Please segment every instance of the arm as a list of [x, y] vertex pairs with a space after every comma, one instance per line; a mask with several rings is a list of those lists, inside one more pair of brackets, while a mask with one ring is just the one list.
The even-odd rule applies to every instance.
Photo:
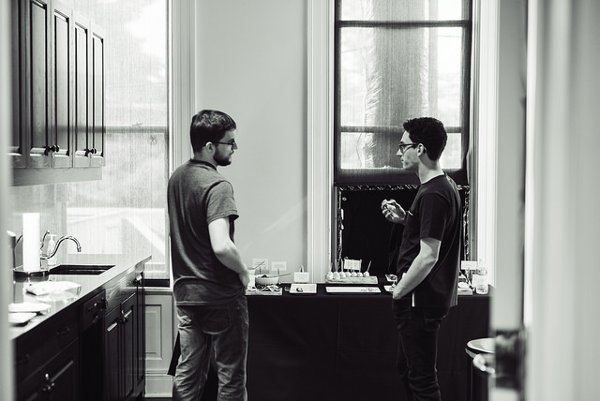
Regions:
[[425, 238], [420, 240], [420, 249], [419, 253], [413, 261], [409, 269], [402, 277], [393, 290], [393, 298], [397, 300], [408, 294], [416, 288], [428, 275], [437, 261], [439, 256], [441, 241], [433, 238]]
[[228, 268], [238, 273], [243, 285], [247, 287], [249, 280], [249, 273], [241, 258], [236, 246], [231, 239], [229, 235], [230, 227], [229, 218], [220, 218], [209, 223], [208, 228], [212, 250], [219, 261]]

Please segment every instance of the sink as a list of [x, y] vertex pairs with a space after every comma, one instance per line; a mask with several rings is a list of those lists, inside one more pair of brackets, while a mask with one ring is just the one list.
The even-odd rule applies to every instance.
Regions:
[[83, 275], [97, 275], [102, 273], [106, 271], [115, 266], [116, 265], [98, 264], [62, 264], [57, 266], [50, 269], [48, 274], [60, 274]]

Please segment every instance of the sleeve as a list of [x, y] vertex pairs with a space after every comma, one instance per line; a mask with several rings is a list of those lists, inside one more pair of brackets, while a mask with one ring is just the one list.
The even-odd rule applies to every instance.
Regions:
[[229, 182], [225, 181], [221, 181], [213, 186], [208, 192], [206, 200], [206, 204], [207, 210], [206, 209], [207, 222], [208, 224], [220, 218], [228, 217], [232, 220], [237, 219], [238, 214], [233, 194], [233, 188]]
[[428, 194], [422, 197], [420, 208], [421, 223], [420, 226], [420, 239], [433, 238], [441, 241], [443, 239], [446, 226], [449, 219], [450, 211], [450, 206], [444, 198], [438, 194]]

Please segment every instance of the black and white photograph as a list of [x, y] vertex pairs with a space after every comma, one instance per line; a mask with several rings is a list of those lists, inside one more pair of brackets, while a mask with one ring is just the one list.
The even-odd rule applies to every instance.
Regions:
[[600, 149], [600, 0], [0, 0], [0, 227], [5, 242], [0, 255], [0, 401], [599, 401], [600, 321], [600, 257], [595, 251], [600, 234], [598, 153]]

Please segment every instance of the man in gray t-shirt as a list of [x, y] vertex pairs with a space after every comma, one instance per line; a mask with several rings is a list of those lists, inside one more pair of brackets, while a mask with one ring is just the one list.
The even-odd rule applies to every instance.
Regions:
[[231, 184], [217, 170], [217, 166], [230, 165], [232, 155], [237, 148], [235, 137], [236, 124], [232, 118], [223, 112], [211, 110], [204, 110], [193, 116], [189, 134], [195, 156], [175, 171], [169, 180], [168, 189], [168, 209], [170, 225], [172, 268], [174, 283], [173, 291], [177, 310], [179, 339], [181, 354], [175, 373], [173, 393], [173, 400], [196, 400], [203, 391], [210, 363], [212, 353], [219, 378], [219, 399], [246, 400], [246, 361], [248, 338], [248, 313], [245, 295], [245, 289], [249, 281], [249, 273], [242, 261], [234, 242], [234, 222], [238, 216]]

